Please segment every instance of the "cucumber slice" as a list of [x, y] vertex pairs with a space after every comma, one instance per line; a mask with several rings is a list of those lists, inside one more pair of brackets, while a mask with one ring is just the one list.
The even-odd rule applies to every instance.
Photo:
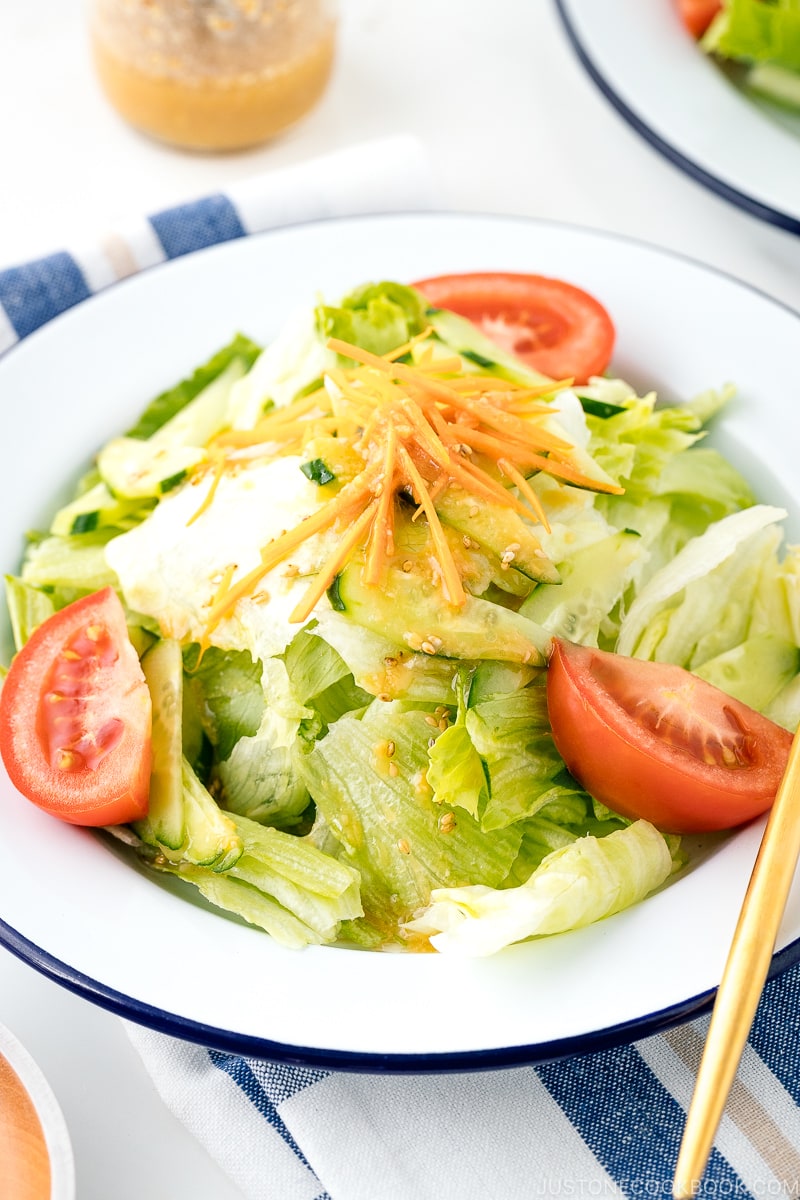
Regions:
[[21, 573], [22, 580], [32, 586], [74, 588], [87, 592], [95, 591], [107, 586], [118, 586], [116, 575], [108, 566], [105, 555], [105, 547], [115, 531], [107, 529], [94, 532], [61, 537], [50, 536], [31, 544], [28, 548]]
[[540, 586], [521, 604], [520, 613], [531, 620], [537, 622], [555, 636], [563, 637], [582, 644], [597, 646], [600, 624], [621, 597], [630, 579], [632, 566], [643, 551], [643, 540], [637, 533], [621, 531], [583, 548], [559, 566], [562, 582], [557, 588]]
[[143, 841], [157, 848], [168, 862], [210, 867], [216, 872], [228, 870], [240, 858], [243, 848], [242, 841], [232, 820], [222, 812], [183, 754], [183, 662], [180, 644], [172, 639], [161, 639], [143, 656], [142, 667], [150, 690], [153, 709], [152, 734], [152, 767], [149, 812], [146, 819], [133, 826]]
[[361, 565], [354, 562], [345, 567], [335, 582], [336, 607], [350, 616], [357, 623], [401, 645], [426, 653], [461, 659], [486, 659], [541, 664], [549, 651], [550, 635], [540, 626], [510, 609], [468, 594], [464, 605], [457, 608], [445, 603], [439, 590], [417, 574], [389, 567], [383, 590], [363, 583]]
[[237, 358], [215, 379], [148, 439], [142, 440], [131, 436], [115, 438], [105, 445], [98, 455], [97, 466], [101, 478], [114, 497], [136, 498], [159, 497], [178, 483], [190, 469], [206, 458], [205, 445], [228, 423], [228, 405], [231, 389], [245, 372], [246, 364]]
[[547, 377], [531, 368], [513, 356], [508, 354], [488, 338], [469, 320], [449, 310], [429, 308], [426, 315], [438, 338], [447, 346], [483, 372], [524, 384], [537, 386], [548, 382]]
[[795, 111], [800, 110], [800, 72], [775, 63], [762, 61], [751, 65], [746, 76], [746, 86], [756, 93], [776, 103]]
[[97, 463], [102, 479], [114, 497], [142, 499], [161, 496], [179, 481], [194, 466], [206, 458], [206, 450], [195, 446], [157, 444], [128, 437], [120, 437], [110, 440], [99, 453]]
[[139, 502], [115, 497], [104, 482], [100, 482], [57, 512], [51, 524], [50, 531], [53, 535], [68, 536], [74, 534], [87, 533], [104, 526], [118, 526], [128, 518], [139, 506]]
[[176, 848], [158, 840], [149, 819], [134, 824], [133, 828], [142, 841], [155, 848], [164, 862], [178, 866], [190, 865], [210, 867], [213, 872], [226, 872], [239, 860], [243, 850], [242, 841], [232, 821], [218, 806], [213, 798], [201, 782], [186, 759], [182, 757], [181, 767], [182, 801], [184, 828], [184, 841]]
[[498, 556], [501, 561], [513, 563], [513, 568], [531, 579], [551, 583], [558, 583], [558, 572], [543, 550], [538, 539], [515, 511], [483, 501], [479, 502], [464, 489], [452, 484], [435, 501], [436, 510], [442, 521], [471, 538]]
[[182, 775], [186, 822], [186, 841], [180, 852], [182, 860], [193, 864], [210, 866], [214, 872], [226, 872], [237, 862], [243, 851], [243, 844], [233, 821], [220, 809], [184, 757], [182, 761]]
[[800, 671], [800, 653], [798, 647], [773, 633], [767, 632], [755, 636], [693, 669], [693, 673], [762, 713], [781, 691]]
[[182, 701], [183, 665], [180, 643], [168, 638], [157, 641], [142, 659], [142, 669], [150, 691], [152, 706], [152, 764], [149, 807], [147, 821], [152, 836], [160, 845], [178, 851], [184, 844], [186, 832], [182, 762]]

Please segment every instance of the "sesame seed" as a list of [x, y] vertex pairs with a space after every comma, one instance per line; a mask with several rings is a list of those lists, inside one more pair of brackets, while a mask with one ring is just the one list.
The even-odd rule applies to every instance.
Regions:
[[464, 535], [462, 541], [463, 539], [463, 544], [465, 548], [469, 549], [473, 546], [472, 539], [468, 535]]
[[382, 702], [390, 702], [392, 698], [390, 694], [384, 692], [377, 694], [377, 699]]
[[474, 517], [478, 515], [480, 511], [480, 507], [476, 505], [470, 507], [469, 512], [469, 517]]
[[425, 716], [425, 723], [434, 728], [438, 728], [438, 722], [436, 718], [429, 714]]
[[388, 766], [388, 770], [389, 776], [393, 778], [397, 777], [399, 773], [399, 769], [395, 761], [390, 761]]
[[387, 757], [391, 758], [395, 754], [396, 748], [395, 742], [390, 740], [386, 745], [386, 753]]
[[397, 843], [397, 847], [400, 852], [404, 854], [410, 854], [410, 848], [409, 844], [406, 839], [400, 838]]
[[442, 718], [440, 719], [438, 727], [441, 732], [444, 732], [449, 726], [449, 716], [442, 716]]
[[426, 640], [421, 643], [420, 649], [425, 653], [429, 655], [436, 655], [436, 648], [430, 640]]
[[432, 736], [432, 737], [429, 738], [428, 743], [428, 747], [429, 749], [434, 747], [436, 743], [436, 738]]
[[456, 822], [454, 814], [451, 812], [443, 814], [439, 819], [438, 824], [441, 833], [446, 834], [451, 833], [456, 827]]
[[408, 559], [402, 563], [402, 570], [406, 573], [411, 572], [413, 568], [413, 564], [412, 560]]

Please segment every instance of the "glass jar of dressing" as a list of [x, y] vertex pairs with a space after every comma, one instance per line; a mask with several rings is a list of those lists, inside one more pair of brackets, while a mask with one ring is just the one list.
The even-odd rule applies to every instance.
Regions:
[[322, 95], [332, 68], [336, 22], [332, 0], [91, 0], [90, 27], [93, 52], [100, 82], [110, 102], [125, 119], [142, 131], [173, 145], [200, 150], [232, 150], [253, 146], [274, 136], [307, 113]]

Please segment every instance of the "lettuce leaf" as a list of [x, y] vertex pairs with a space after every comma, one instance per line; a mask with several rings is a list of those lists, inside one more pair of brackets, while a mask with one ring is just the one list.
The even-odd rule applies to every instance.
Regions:
[[357, 686], [371, 696], [387, 695], [391, 698], [441, 704], [454, 704], [456, 699], [453, 684], [455, 670], [452, 660], [412, 651], [356, 623], [348, 617], [334, 611], [321, 611], [313, 633], [334, 649], [346, 664]]
[[256, 735], [265, 709], [265, 696], [261, 681], [263, 668], [261, 663], [254, 661], [247, 651], [224, 651], [214, 647], [207, 648], [201, 655], [199, 646], [193, 644], [184, 651], [184, 667], [187, 677], [187, 686], [192, 695], [206, 734], [221, 760], [227, 759], [241, 737]]
[[374, 698], [357, 685], [346, 663], [333, 647], [310, 629], [304, 629], [293, 639], [283, 656], [290, 682], [293, 695], [303, 707], [311, 710], [314, 716], [301, 722], [301, 734], [306, 737], [323, 736], [329, 725], [345, 713], [365, 707]]
[[[258, 727], [251, 736], [239, 736], [229, 755], [216, 765], [216, 775], [222, 790], [222, 804], [226, 810], [277, 826], [289, 827], [297, 824], [309, 803], [309, 795], [298, 770], [300, 724], [312, 714], [294, 699], [284, 663], [278, 659], [269, 659], [264, 663], [260, 683], [262, 690], [262, 713]], [[265, 696], [270, 703], [264, 705]]]
[[316, 310], [317, 327], [323, 342], [334, 337], [377, 354], [383, 354], [403, 344], [426, 328], [425, 302], [416, 290], [398, 283], [388, 281], [359, 287], [344, 298], [338, 306], [320, 305]]
[[709, 28], [703, 40], [703, 48], [725, 57], [748, 62], [766, 61], [800, 71], [800, 0], [727, 0], [722, 11]]
[[57, 610], [51, 594], [12, 575], [5, 575], [5, 595], [15, 648], [18, 652], [25, 644], [33, 632]]
[[545, 687], [539, 682], [514, 692], [479, 703], [467, 712], [466, 725], [472, 744], [483, 761], [488, 783], [488, 799], [481, 813], [481, 828], [487, 832], [503, 829], [532, 816], [550, 802], [580, 790], [565, 772], [563, 763], [555, 748], [549, 728]]
[[624, 485], [626, 500], [640, 501], [657, 494], [662, 473], [667, 462], [676, 455], [694, 445], [704, 435], [702, 418], [688, 405], [656, 407], [656, 395], [652, 393], [642, 398], [631, 397], [618, 414], [603, 420], [589, 415], [587, 421], [591, 435], [590, 452], [602, 468], [617, 482]]
[[435, 803], [449, 807], [458, 806], [464, 809], [473, 817], [477, 816], [480, 803], [487, 793], [487, 780], [482, 759], [477, 751], [467, 728], [467, 697], [469, 682], [463, 668], [459, 673], [456, 687], [457, 697], [457, 716], [455, 721], [436, 737], [428, 752], [429, 765], [427, 771], [427, 781], [433, 789]]
[[388, 936], [395, 936], [399, 924], [428, 901], [432, 887], [453, 886], [469, 880], [495, 887], [506, 878], [519, 850], [522, 833], [513, 828], [486, 833], [464, 809], [448, 810], [436, 803], [425, 775], [428, 764], [428, 743], [436, 720], [431, 712], [396, 702], [374, 701], [361, 719], [346, 714], [299, 760], [303, 779], [326, 825], [340, 845], [342, 858], [360, 872], [362, 879], [362, 902], [369, 922]]
[[235, 361], [241, 361], [245, 369], [249, 369], [261, 353], [261, 347], [243, 334], [237, 334], [232, 341], [194, 371], [192, 375], [156, 397], [150, 402], [137, 421], [127, 432], [126, 437], [144, 440], [149, 438], [188, 404]]
[[781, 538], [781, 531], [769, 528], [787, 515], [784, 510], [759, 504], [713, 523], [702, 536], [692, 539], [670, 563], [660, 569], [639, 592], [623, 620], [616, 649], [622, 654], [677, 663], [690, 669], [734, 646], [746, 637], [750, 610], [762, 566], [776, 551]]
[[[293, 949], [313, 944], [330, 943], [338, 937], [343, 922], [351, 923], [360, 917], [362, 910], [359, 893], [360, 882], [358, 872], [317, 849], [309, 840], [263, 826], [235, 814], [232, 819], [242, 843], [242, 852], [234, 865], [222, 872], [184, 862], [170, 862], [162, 855], [155, 855], [148, 846], [134, 843], [143, 860], [156, 870], [177, 877], [181, 882], [192, 884], [210, 903], [263, 929], [281, 944]], [[118, 836], [126, 834], [124, 830], [113, 830]]]
[[546, 856], [524, 885], [500, 890], [478, 885], [432, 891], [430, 906], [407, 925], [411, 931], [428, 935], [436, 950], [470, 956], [487, 956], [510, 944], [534, 936], [551, 935], [591, 924], [638, 902], [666, 881], [673, 869], [673, 860], [666, 840], [649, 822], [637, 821], [600, 839], [590, 836], [578, 839]]

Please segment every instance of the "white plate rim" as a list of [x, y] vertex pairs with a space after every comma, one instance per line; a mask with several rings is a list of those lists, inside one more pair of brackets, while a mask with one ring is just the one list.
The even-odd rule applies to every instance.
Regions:
[[[756, 187], [749, 190], [726, 180], [727, 165], [723, 159], [708, 159], [698, 147], [683, 147], [663, 133], [659, 132], [646, 98], [637, 97], [634, 103], [625, 98], [620, 87], [606, 70], [592, 42], [591, 34], [581, 23], [582, 12], [578, 12], [575, 0], [554, 0], [566, 34], [578, 59], [594, 83], [623, 119], [655, 150], [697, 182], [740, 209], [770, 224], [796, 235], [800, 235], [800, 208], [792, 210], [790, 205], [766, 195], [759, 195]], [[736, 104], [749, 108], [746, 98], [736, 96]], [[731, 116], [736, 117], [735, 106], [731, 103]], [[768, 125], [767, 117], [761, 115], [764, 125]]]
[[[614, 1047], [662, 1031], [710, 1009], [716, 990], [708, 987], [661, 1008], [653, 1008], [637, 1017], [569, 1037], [442, 1053], [374, 1053], [288, 1043], [217, 1027], [136, 999], [81, 972], [0, 918], [0, 944], [43, 974], [93, 1003], [158, 1031], [220, 1051], [296, 1065], [363, 1072], [418, 1073], [479, 1070], [552, 1061], [582, 1053]], [[247, 241], [320, 226], [331, 227], [398, 220], [407, 221], [505, 224], [541, 232], [551, 230], [595, 242], [618, 244], [688, 266], [729, 283], [765, 301], [797, 320], [800, 316], [792, 307], [730, 274], [685, 255], [621, 234], [595, 230], [561, 222], [495, 214], [406, 212], [355, 217], [326, 218], [252, 236]], [[770, 978], [783, 973], [800, 960], [800, 937], [782, 946], [772, 959]], [[69, 321], [75, 310], [68, 310], [10, 350], [10, 355], [47, 337], [51, 328]], [[147, 274], [162, 272], [177, 264], [167, 262], [118, 285], [133, 287]], [[182, 257], [195, 259], [224, 251], [225, 243], [197, 251]], [[77, 306], [82, 310], [103, 300], [102, 292]], [[750, 826], [747, 835], [752, 845], [758, 830]]]

